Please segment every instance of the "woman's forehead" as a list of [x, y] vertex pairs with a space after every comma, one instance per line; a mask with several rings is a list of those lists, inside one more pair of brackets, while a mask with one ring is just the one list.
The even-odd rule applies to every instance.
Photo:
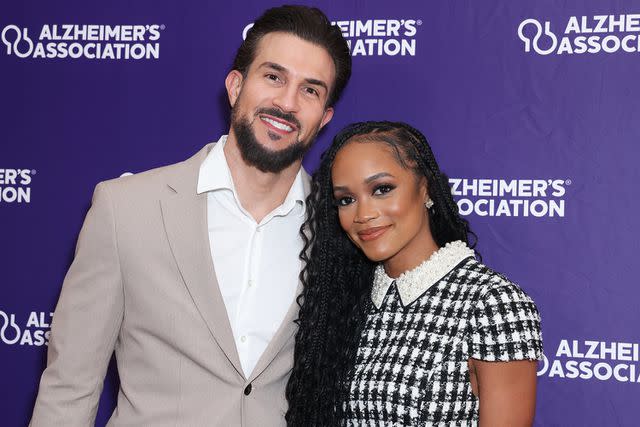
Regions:
[[409, 172], [398, 160], [397, 155], [393, 148], [384, 142], [376, 141], [361, 141], [355, 140], [346, 144], [336, 155], [332, 168], [332, 176], [334, 181], [344, 179], [354, 179], [361, 180], [367, 177], [384, 172], [388, 172], [395, 176], [399, 176]]

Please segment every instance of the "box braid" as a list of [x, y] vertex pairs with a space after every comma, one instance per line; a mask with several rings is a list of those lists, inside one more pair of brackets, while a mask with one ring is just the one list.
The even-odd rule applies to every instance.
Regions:
[[[458, 207], [452, 196], [447, 175], [440, 170], [430, 146], [423, 134], [416, 129], [405, 123], [377, 122], [389, 126], [392, 137], [384, 140], [394, 149], [397, 158], [403, 166], [412, 168], [417, 177], [424, 176], [427, 180], [428, 191], [430, 198], [434, 201], [434, 205], [430, 210], [429, 220], [431, 232], [436, 242], [440, 247], [451, 241], [461, 240], [474, 249], [477, 242], [477, 236], [471, 230], [467, 221], [460, 216]], [[481, 259], [480, 255], [476, 250], [476, 255]]]
[[356, 140], [360, 142], [377, 141], [389, 144], [403, 167], [411, 168], [418, 177], [426, 176], [429, 195], [435, 201], [429, 215], [431, 230], [439, 247], [454, 239], [469, 242], [468, 236], [473, 235], [466, 220], [461, 218], [450, 191], [447, 177], [441, 173], [426, 139], [419, 131], [404, 123], [382, 122], [363, 122], [350, 125], [337, 134], [331, 146], [321, 157], [321, 163], [313, 178], [310, 193], [306, 201], [306, 219], [301, 229], [304, 248], [300, 256], [304, 266], [300, 275], [303, 290], [297, 301], [300, 306], [296, 338], [293, 370], [286, 389], [289, 408], [285, 418], [288, 426], [337, 426], [342, 418], [342, 402], [346, 400], [350, 381], [350, 370], [354, 363], [360, 336], [370, 305], [370, 293], [375, 265], [350, 241], [340, 226], [333, 194], [331, 170], [337, 153], [348, 143]]

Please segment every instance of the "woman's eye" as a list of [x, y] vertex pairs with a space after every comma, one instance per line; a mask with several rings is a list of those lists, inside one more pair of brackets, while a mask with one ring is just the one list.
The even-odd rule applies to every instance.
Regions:
[[336, 206], [340, 207], [349, 205], [350, 204], [353, 202], [353, 198], [349, 196], [344, 196], [346, 197], [342, 197], [335, 199], [335, 202]]
[[375, 187], [373, 193], [375, 195], [382, 195], [387, 193], [391, 191], [395, 188], [395, 186], [386, 184], [382, 185], [380, 185]]

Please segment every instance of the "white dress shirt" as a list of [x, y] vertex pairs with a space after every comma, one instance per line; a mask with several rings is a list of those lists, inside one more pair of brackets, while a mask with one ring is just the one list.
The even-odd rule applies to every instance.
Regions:
[[296, 295], [301, 265], [299, 254], [304, 244], [298, 232], [304, 220], [305, 208], [305, 194], [301, 169], [297, 175], [292, 186], [283, 203], [258, 222], [241, 206], [223, 150], [226, 140], [226, 135], [213, 147], [200, 167], [197, 189], [198, 195], [207, 191], [207, 219], [211, 254], [218, 283], [227, 311], [245, 377], [249, 377], [259, 359], [282, 322]]

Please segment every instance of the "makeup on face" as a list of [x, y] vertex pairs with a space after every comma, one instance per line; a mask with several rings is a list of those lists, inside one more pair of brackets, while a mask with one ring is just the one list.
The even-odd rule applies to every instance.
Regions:
[[360, 142], [356, 139], [347, 143], [336, 155], [332, 168], [332, 178], [334, 198], [341, 226], [352, 242], [371, 260], [390, 264], [395, 269], [409, 268], [423, 260], [426, 252], [432, 251], [435, 245], [429, 229], [427, 213], [424, 204], [427, 198], [426, 180], [417, 179], [413, 171], [401, 165], [390, 146], [384, 142], [370, 141]]

